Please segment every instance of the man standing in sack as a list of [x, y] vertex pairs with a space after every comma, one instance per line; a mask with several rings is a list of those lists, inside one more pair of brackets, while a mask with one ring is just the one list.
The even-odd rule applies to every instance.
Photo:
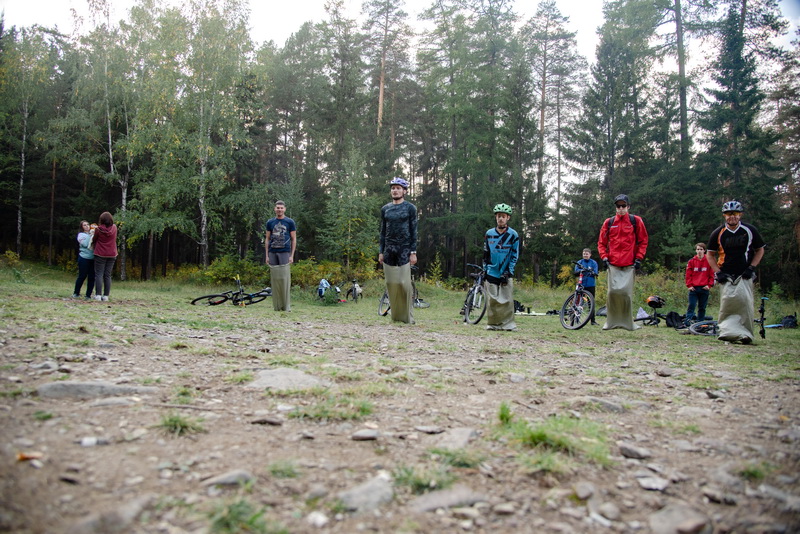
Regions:
[[381, 208], [380, 229], [380, 245], [378, 261], [383, 267], [387, 291], [389, 296], [391, 317], [393, 321], [414, 324], [413, 313], [411, 274], [411, 265], [417, 264], [417, 208], [404, 198], [410, 184], [404, 179], [396, 177], [389, 182], [392, 201]]
[[274, 211], [276, 216], [267, 221], [266, 226], [265, 246], [267, 250], [266, 263], [270, 268], [273, 306], [275, 311], [291, 311], [290, 299], [291, 277], [290, 265], [292, 264], [296, 248], [296, 225], [294, 220], [285, 216], [286, 207], [284, 201], [278, 200], [275, 204]]
[[489, 229], [485, 234], [483, 256], [483, 267], [486, 272], [484, 287], [487, 299], [487, 330], [495, 330], [512, 331], [516, 329], [514, 312], [513, 283], [515, 268], [519, 255], [519, 237], [516, 231], [507, 226], [512, 214], [512, 206], [502, 203], [497, 205], [492, 209], [496, 220], [496, 227]]
[[646, 253], [648, 242], [648, 234], [641, 217], [629, 213], [630, 202], [627, 195], [621, 194], [614, 199], [616, 215], [605, 220], [600, 230], [598, 241], [598, 250], [600, 258], [608, 270], [607, 317], [603, 330], [622, 328], [633, 331], [642, 327], [633, 321], [632, 305], [635, 271], [639, 269]]
[[765, 250], [765, 244], [758, 230], [752, 225], [741, 222], [743, 207], [740, 202], [734, 200], [723, 203], [722, 210], [725, 223], [713, 231], [709, 240], [707, 256], [708, 262], [720, 287], [719, 335], [717, 339], [748, 344], [754, 340], [753, 324], [754, 316], [754, 293], [755, 269], [762, 260]]

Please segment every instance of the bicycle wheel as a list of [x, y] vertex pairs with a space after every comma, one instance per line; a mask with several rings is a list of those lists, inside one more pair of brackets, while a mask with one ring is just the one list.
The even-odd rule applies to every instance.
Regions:
[[359, 297], [363, 296], [359, 293], [356, 293], [353, 288], [349, 288], [346, 294], [346, 300], [349, 301], [357, 302], [359, 298]]
[[386, 316], [390, 309], [390, 303], [388, 294], [385, 290], [382, 296], [379, 301], [378, 312], [380, 316]]
[[581, 290], [572, 294], [565, 300], [560, 313], [560, 322], [564, 328], [572, 330], [577, 330], [586, 325], [589, 320], [594, 304], [593, 296], [585, 290]]
[[469, 324], [478, 324], [484, 315], [486, 310], [486, 300], [484, 287], [480, 285], [475, 285], [470, 291], [466, 300], [465, 321]]
[[712, 321], [702, 321], [694, 323], [689, 326], [689, 330], [691, 333], [696, 335], [713, 336], [717, 335], [719, 330], [717, 321], [710, 320]]
[[229, 296], [225, 294], [216, 294], [214, 295], [210, 295], [199, 297], [191, 301], [191, 305], [203, 305], [214, 306], [225, 303], [229, 298]]

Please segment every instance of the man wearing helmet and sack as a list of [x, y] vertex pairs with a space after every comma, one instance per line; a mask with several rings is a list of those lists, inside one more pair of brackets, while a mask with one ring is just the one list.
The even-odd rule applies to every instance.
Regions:
[[379, 263], [383, 265], [385, 279], [390, 302], [391, 320], [414, 324], [413, 313], [411, 274], [411, 266], [417, 263], [416, 245], [417, 241], [417, 208], [404, 198], [410, 184], [402, 178], [396, 177], [389, 182], [392, 201], [381, 208]]
[[497, 330], [512, 331], [516, 329], [514, 317], [513, 278], [519, 255], [519, 237], [516, 231], [509, 227], [508, 223], [511, 217], [512, 209], [509, 205], [503, 203], [495, 205], [493, 210], [497, 226], [488, 230], [485, 234], [483, 257], [483, 267], [486, 272], [484, 287], [487, 298], [487, 330]]
[[600, 230], [598, 241], [598, 253], [608, 271], [607, 314], [603, 330], [618, 328], [634, 330], [642, 327], [633, 321], [632, 305], [635, 271], [639, 269], [646, 253], [649, 237], [641, 217], [629, 213], [630, 202], [627, 195], [621, 194], [614, 199], [616, 212], [614, 216], [605, 220]]
[[713, 231], [709, 240], [707, 256], [709, 265], [715, 273], [715, 279], [720, 287], [719, 335], [717, 339], [748, 344], [754, 340], [753, 326], [754, 314], [754, 293], [755, 269], [762, 259], [765, 251], [765, 244], [759, 232], [754, 226], [741, 222], [743, 207], [740, 202], [734, 200], [723, 203], [722, 211], [725, 223]]

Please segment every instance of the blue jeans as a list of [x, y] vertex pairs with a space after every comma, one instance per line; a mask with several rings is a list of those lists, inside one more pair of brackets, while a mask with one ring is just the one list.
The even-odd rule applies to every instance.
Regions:
[[[701, 286], [694, 287], [694, 291], [689, 291], [688, 303], [688, 307], [685, 319], [688, 322], [696, 318], [703, 321], [706, 314], [706, 308], [709, 297], [710, 291], [705, 289]], [[699, 310], [695, 317], [695, 306]]]
[[116, 258], [112, 258], [97, 256], [95, 256], [95, 295], [109, 296], [111, 287], [111, 277]]
[[90, 297], [94, 288], [95, 282], [94, 259], [88, 259], [78, 256], [78, 268], [79, 270], [75, 285], [75, 288], [73, 292], [74, 295], [80, 295], [82, 286], [84, 282], [88, 277], [86, 292], [86, 298]]

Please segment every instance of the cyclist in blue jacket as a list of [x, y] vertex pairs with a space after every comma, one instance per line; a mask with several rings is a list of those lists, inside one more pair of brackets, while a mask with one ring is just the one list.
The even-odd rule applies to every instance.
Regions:
[[[584, 248], [582, 254], [582, 259], [576, 263], [580, 264], [575, 266], [574, 271], [576, 275], [580, 272], [581, 268], [590, 270], [592, 274], [584, 274], [583, 281], [583, 286], [585, 290], [592, 294], [593, 297], [596, 298], [595, 289], [596, 291], [596, 275], [599, 271], [597, 262], [591, 258], [591, 250], [588, 248]], [[591, 325], [596, 325], [598, 324], [595, 319], [595, 310], [597, 306], [593, 306], [590, 316]]]
[[512, 331], [516, 329], [514, 317], [513, 279], [519, 255], [519, 237], [516, 231], [507, 226], [512, 214], [512, 206], [503, 203], [495, 205], [493, 210], [497, 226], [485, 232], [483, 259], [483, 266], [487, 273], [485, 278], [484, 287], [487, 298], [487, 330], [499, 330]]

